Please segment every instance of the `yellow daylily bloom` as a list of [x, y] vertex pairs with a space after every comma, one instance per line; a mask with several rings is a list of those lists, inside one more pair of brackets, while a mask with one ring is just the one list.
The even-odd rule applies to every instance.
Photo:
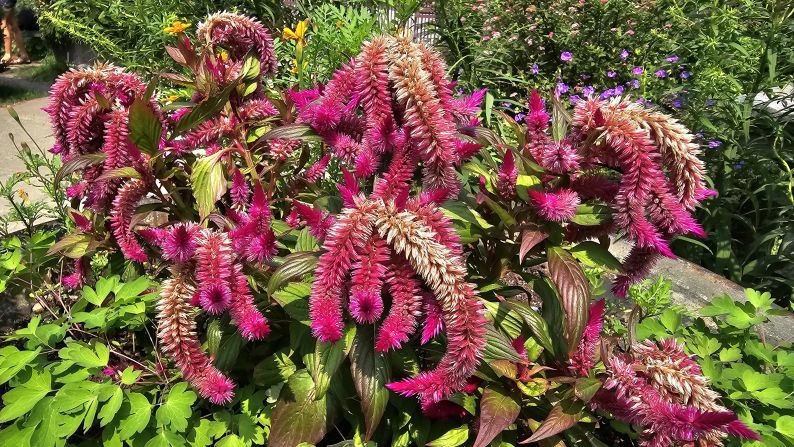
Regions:
[[288, 27], [284, 27], [282, 34], [282, 40], [295, 40], [304, 47], [307, 43], [305, 36], [308, 30], [309, 23], [310, 23], [308, 18], [297, 23], [294, 31]]
[[169, 34], [176, 34], [180, 33], [184, 31], [192, 25], [192, 24], [183, 22], [177, 20], [173, 22], [170, 26], [164, 28], [163, 31]]
[[180, 95], [171, 95], [167, 97], [164, 99], [168, 102], [173, 102], [177, 101], [180, 97]]
[[217, 58], [223, 62], [227, 62], [228, 58], [228, 52], [226, 51], [221, 49], [217, 54]]

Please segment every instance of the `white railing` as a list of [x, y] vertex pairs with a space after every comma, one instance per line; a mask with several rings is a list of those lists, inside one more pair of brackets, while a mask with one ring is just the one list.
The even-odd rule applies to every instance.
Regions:
[[[403, 28], [412, 33], [414, 40], [424, 42], [431, 45], [435, 43], [438, 38], [436, 34], [432, 32], [432, 25], [435, 20], [435, 15], [431, 6], [423, 6], [413, 13], [408, 19]], [[380, 7], [375, 12], [379, 25], [385, 30], [393, 31], [389, 27], [393, 27], [397, 20], [396, 10], [394, 8]]]

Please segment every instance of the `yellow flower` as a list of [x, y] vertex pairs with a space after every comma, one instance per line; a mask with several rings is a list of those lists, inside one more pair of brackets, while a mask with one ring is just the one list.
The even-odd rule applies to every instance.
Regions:
[[216, 57], [223, 62], [227, 62], [228, 58], [228, 52], [222, 49], [217, 53]]
[[28, 201], [29, 197], [28, 193], [22, 188], [19, 188], [16, 192], [17, 196], [21, 199], [26, 203]]
[[178, 20], [173, 22], [172, 22], [170, 26], [164, 28], [163, 31], [169, 34], [176, 34], [180, 33], [184, 31], [191, 26], [191, 24], [182, 22]]
[[173, 102], [177, 101], [180, 97], [180, 95], [171, 95], [167, 97], [164, 99], [168, 102]]
[[[293, 59], [292, 62], [293, 68], [292, 66], [291, 73], [293, 74], [297, 74], [299, 70], [298, 69], [298, 65], [299, 65], [296, 59]], [[305, 70], [308, 66], [308, 61], [304, 61], [302, 65], [302, 69]]]
[[305, 35], [308, 30], [309, 23], [309, 19], [306, 19], [297, 23], [294, 31], [288, 27], [283, 28], [282, 39], [285, 40], [296, 40], [301, 46], [306, 46], [307, 42], [305, 38]]

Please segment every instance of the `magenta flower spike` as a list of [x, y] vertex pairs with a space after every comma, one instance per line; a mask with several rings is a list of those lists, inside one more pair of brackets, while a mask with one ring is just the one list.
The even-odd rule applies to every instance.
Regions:
[[509, 200], [515, 196], [516, 192], [516, 184], [518, 176], [518, 169], [515, 163], [513, 152], [508, 149], [505, 153], [504, 159], [499, 169], [498, 176], [497, 189], [502, 197]]
[[362, 248], [358, 253], [358, 259], [353, 265], [353, 270], [351, 281], [349, 309], [351, 314], [358, 323], [370, 324], [379, 319], [383, 310], [383, 302], [381, 298], [381, 292], [386, 271], [386, 263], [389, 259], [390, 250], [386, 244], [381, 238], [373, 236]]

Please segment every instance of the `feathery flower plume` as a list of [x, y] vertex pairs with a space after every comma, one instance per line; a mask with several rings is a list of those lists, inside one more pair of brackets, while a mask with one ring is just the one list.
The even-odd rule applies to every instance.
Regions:
[[304, 179], [309, 183], [315, 183], [319, 181], [325, 173], [327, 167], [330, 160], [330, 155], [326, 154], [319, 160], [307, 169], [304, 174]]
[[507, 149], [502, 163], [499, 168], [498, 177], [497, 189], [502, 197], [508, 199], [515, 197], [516, 191], [516, 184], [518, 176], [518, 171], [512, 151]]
[[672, 445], [687, 445], [720, 446], [727, 434], [760, 441], [760, 437], [738, 420], [737, 416], [717, 402], [718, 394], [708, 387], [708, 382], [695, 362], [683, 352], [683, 348], [674, 340], [666, 340], [659, 343], [648, 341], [632, 346], [629, 353], [614, 355], [607, 362], [607, 378], [602, 389], [597, 392], [591, 403], [594, 408], [609, 412], [615, 417], [642, 428], [640, 444], [644, 446], [664, 447]]
[[233, 206], [239, 210], [243, 210], [246, 208], [251, 193], [249, 184], [240, 170], [239, 169], [234, 172], [232, 179], [232, 185], [230, 190], [230, 194]]
[[437, 299], [433, 294], [426, 292], [422, 292], [422, 296], [423, 310], [425, 317], [423, 324], [421, 340], [421, 344], [426, 344], [433, 338], [443, 331], [444, 327], [443, 316], [443, 311]]
[[573, 354], [569, 362], [570, 368], [578, 374], [586, 376], [595, 365], [595, 355], [598, 344], [603, 324], [603, 319], [605, 304], [605, 300], [602, 299], [589, 305], [588, 321], [581, 340], [577, 349]]
[[351, 314], [358, 323], [373, 323], [380, 317], [383, 310], [383, 305], [381, 294], [383, 279], [386, 274], [386, 263], [389, 259], [389, 250], [385, 242], [378, 237], [372, 237], [358, 252], [358, 259], [353, 265], [353, 270], [351, 281], [349, 309]]
[[196, 250], [196, 281], [199, 285], [198, 295], [200, 305], [209, 312], [217, 314], [227, 309], [231, 301], [231, 292], [230, 281], [232, 274], [232, 265], [234, 258], [234, 252], [231, 241], [226, 233], [222, 233], [208, 229], [203, 229], [198, 236], [198, 246]]
[[233, 320], [237, 326], [240, 333], [245, 339], [250, 341], [264, 339], [270, 332], [270, 328], [265, 317], [261, 313], [254, 304], [254, 300], [249, 287], [247, 278], [243, 271], [242, 267], [239, 263], [235, 263], [232, 267], [232, 293], [229, 311]]
[[318, 208], [295, 201], [293, 209], [301, 219], [305, 221], [309, 229], [309, 233], [320, 241], [322, 241], [326, 239], [329, 229], [334, 225], [335, 221], [334, 217]]
[[558, 222], [563, 222], [569, 220], [576, 214], [576, 210], [580, 202], [579, 196], [572, 190], [566, 188], [562, 188], [554, 192], [543, 192], [535, 190], [528, 190], [528, 194], [534, 205], [537, 212], [540, 217], [546, 220]]
[[199, 227], [195, 224], [191, 222], [187, 222], [174, 225], [164, 232], [160, 240], [163, 256], [166, 259], [177, 262], [184, 263], [192, 259], [196, 251], [197, 245], [197, 239], [199, 231]]
[[205, 44], [211, 53], [215, 54], [219, 46], [228, 51], [230, 60], [240, 62], [247, 54], [253, 50], [259, 58], [261, 73], [265, 75], [275, 74], [277, 67], [277, 62], [273, 46], [273, 37], [258, 20], [239, 14], [227, 12], [220, 12], [211, 15], [197, 27], [196, 34]]
[[357, 251], [363, 249], [372, 232], [372, 212], [375, 207], [373, 203], [358, 203], [358, 208], [349, 208], [344, 210], [328, 233], [323, 246], [325, 252], [318, 261], [312, 292], [308, 302], [313, 334], [322, 341], [333, 342], [341, 338], [343, 326], [342, 315], [342, 293], [345, 277], [355, 259]]
[[129, 259], [139, 262], [146, 262], [148, 259], [143, 248], [138, 241], [131, 227], [130, 229], [137, 204], [144, 198], [148, 190], [146, 183], [139, 179], [130, 179], [120, 188], [113, 202], [110, 213], [111, 227], [114, 237], [122, 253]]
[[190, 302], [194, 292], [194, 285], [192, 277], [192, 267], [188, 264], [179, 263], [170, 267], [171, 277], [164, 282], [158, 304], [158, 335], [163, 350], [174, 362], [181, 371], [184, 378], [196, 388], [201, 396], [217, 404], [223, 404], [229, 402], [233, 396], [234, 383], [226, 377], [212, 365], [210, 358], [203, 352], [196, 336], [195, 311]]
[[392, 299], [392, 305], [388, 315], [381, 325], [376, 336], [375, 347], [376, 352], [386, 352], [392, 349], [398, 349], [415, 331], [422, 301], [420, 290], [421, 284], [417, 279], [411, 265], [403, 258], [394, 256], [388, 270], [386, 282]]

